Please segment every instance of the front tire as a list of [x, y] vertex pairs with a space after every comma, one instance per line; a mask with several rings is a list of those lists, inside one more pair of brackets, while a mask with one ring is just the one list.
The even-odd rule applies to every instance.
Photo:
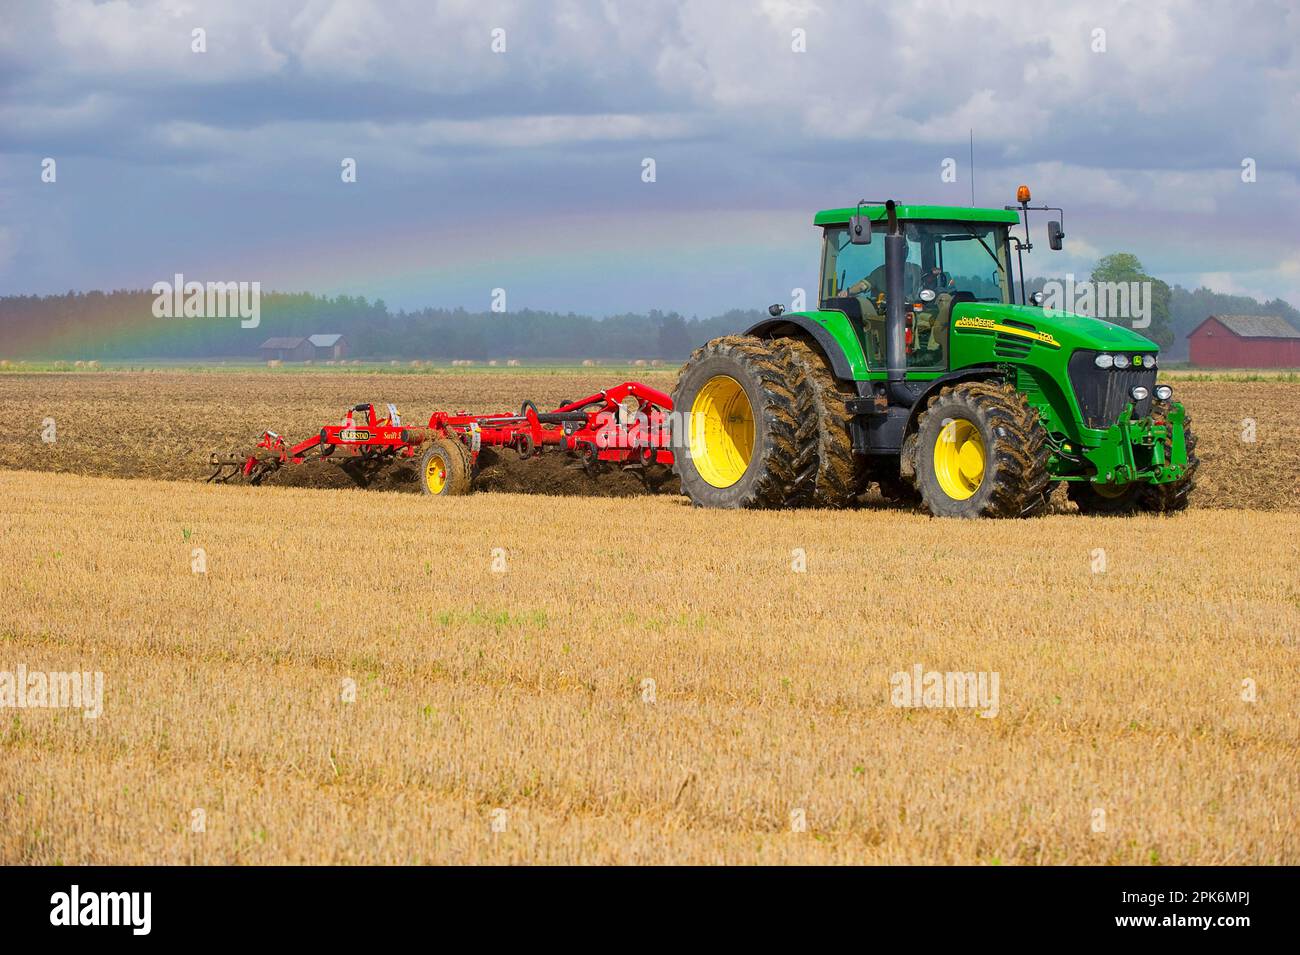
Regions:
[[1046, 434], [1035, 411], [1012, 385], [975, 381], [942, 388], [939, 394], [931, 398], [919, 421], [915, 449], [917, 484], [923, 502], [932, 515], [943, 517], [1021, 517], [1040, 513], [1048, 480]]
[[679, 476], [683, 493], [697, 506], [728, 508], [777, 508], [797, 501], [809, 491], [816, 462], [816, 429], [807, 407], [807, 390], [801, 368], [793, 364], [783, 343], [765, 341], [749, 336], [729, 336], [712, 340], [694, 352], [681, 371], [672, 395], [682, 433], [674, 436], [674, 472]]

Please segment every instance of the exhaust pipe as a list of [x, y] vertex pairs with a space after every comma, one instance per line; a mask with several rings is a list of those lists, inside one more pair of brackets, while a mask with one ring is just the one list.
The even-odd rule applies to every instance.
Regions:
[[910, 407], [914, 402], [915, 396], [905, 385], [907, 365], [905, 330], [906, 310], [904, 300], [904, 265], [907, 245], [905, 236], [897, 218], [895, 200], [886, 200], [887, 229], [885, 239], [886, 288], [885, 345], [887, 376], [887, 394], [897, 403]]

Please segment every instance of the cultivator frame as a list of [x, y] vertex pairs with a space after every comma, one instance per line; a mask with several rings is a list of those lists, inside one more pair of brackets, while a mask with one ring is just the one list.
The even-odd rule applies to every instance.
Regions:
[[[395, 406], [388, 403], [386, 416], [381, 417], [372, 403], [349, 406], [339, 424], [323, 426], [317, 434], [292, 446], [278, 433], [266, 430], [251, 453], [211, 453], [209, 483], [245, 482], [256, 485], [287, 464], [301, 464], [313, 458], [332, 459], [359, 485], [365, 487], [377, 473], [396, 463], [415, 458], [421, 449], [451, 440], [462, 445], [471, 469], [476, 469], [483, 448], [514, 450], [524, 460], [555, 450], [570, 454], [591, 475], [608, 463], [636, 473], [653, 488], [663, 481], [673, 464], [670, 414], [673, 408], [671, 396], [640, 382], [625, 382], [575, 401], [566, 402], [550, 411], [540, 411], [532, 400], [523, 401], [518, 413], [480, 414], [434, 411], [425, 426], [405, 427]], [[659, 481], [651, 477], [660, 465]]]

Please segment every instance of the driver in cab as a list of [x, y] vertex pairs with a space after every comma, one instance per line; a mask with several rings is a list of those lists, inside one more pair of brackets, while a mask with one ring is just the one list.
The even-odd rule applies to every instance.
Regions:
[[[918, 300], [921, 289], [928, 289], [938, 294], [949, 290], [953, 281], [937, 267], [925, 271], [919, 266], [908, 260], [910, 245], [904, 244], [903, 249], [904, 256], [903, 271], [904, 299], [909, 302]], [[848, 296], [866, 296], [873, 300], [886, 293], [886, 266], [881, 264], [865, 277], [847, 287], [841, 294]]]
[[[921, 307], [924, 311], [913, 309], [909, 314], [915, 319], [919, 342], [908, 345], [909, 363], [925, 365], [944, 361], [943, 340], [946, 336], [945, 306], [952, 300], [948, 297], [936, 298], [952, 292], [954, 285], [952, 278], [936, 266], [927, 270], [908, 260], [910, 245], [904, 245], [903, 281], [904, 299], [907, 303], [926, 302]], [[874, 339], [874, 351], [883, 355], [883, 317], [881, 310], [886, 288], [886, 269], [883, 263], [865, 277], [845, 288], [841, 294], [856, 297], [862, 304], [868, 335]], [[922, 291], [930, 291], [930, 296], [923, 296]], [[929, 305], [937, 300], [937, 306]]]

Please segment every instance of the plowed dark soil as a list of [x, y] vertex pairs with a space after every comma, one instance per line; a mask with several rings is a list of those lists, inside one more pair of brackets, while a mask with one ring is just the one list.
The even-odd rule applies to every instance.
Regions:
[[[207, 477], [209, 452], [249, 449], [267, 427], [297, 441], [340, 418], [344, 408], [362, 401], [396, 402], [407, 422], [423, 422], [434, 409], [491, 413], [515, 410], [525, 397], [549, 408], [632, 376], [668, 391], [676, 371], [604, 368], [588, 373], [523, 372], [518, 374], [442, 373], [403, 375], [327, 372], [89, 372], [0, 374], [0, 468], [193, 481]], [[1300, 384], [1292, 382], [1175, 381], [1175, 395], [1187, 405], [1199, 438], [1202, 463], [1191, 506], [1300, 511]], [[623, 497], [647, 492], [635, 475], [611, 469], [595, 477], [568, 467], [569, 458], [556, 454], [525, 462], [508, 452], [483, 466], [474, 490]], [[329, 462], [286, 468], [268, 480], [269, 484], [315, 487], [352, 487], [352, 481]], [[419, 491], [413, 467], [395, 468], [371, 485], [376, 490]], [[42, 440], [52, 420], [54, 442]], [[675, 493], [675, 481], [661, 491]]]

